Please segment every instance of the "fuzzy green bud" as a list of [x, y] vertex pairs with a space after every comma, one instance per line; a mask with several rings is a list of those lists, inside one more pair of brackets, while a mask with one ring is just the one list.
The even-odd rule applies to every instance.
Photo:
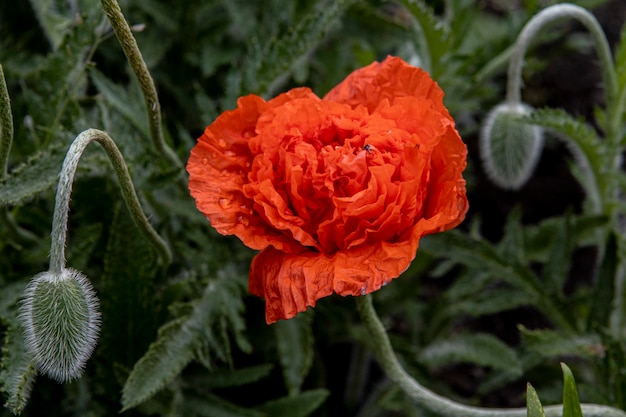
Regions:
[[532, 125], [522, 120], [521, 117], [531, 113], [533, 109], [529, 106], [522, 104], [513, 105], [508, 103], [502, 103], [490, 111], [481, 130], [480, 139], [480, 154], [488, 177], [497, 185], [506, 189], [519, 189], [528, 181], [539, 159], [543, 146], [543, 130], [538, 126]]
[[79, 377], [96, 344], [100, 322], [100, 316], [97, 297], [93, 288], [87, 278], [81, 273], [72, 269], [62, 269], [60, 273], [44, 272], [36, 275], [27, 286], [21, 307], [20, 318], [25, 334], [26, 346], [33, 355], [39, 371], [60, 382], [66, 382]]

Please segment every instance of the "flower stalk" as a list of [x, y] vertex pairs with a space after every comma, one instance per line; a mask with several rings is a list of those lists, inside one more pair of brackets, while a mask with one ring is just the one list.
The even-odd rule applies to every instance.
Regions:
[[[605, 34], [597, 20], [591, 13], [582, 7], [570, 4], [557, 4], [541, 11], [528, 21], [522, 30], [517, 39], [509, 62], [506, 101], [511, 108], [521, 105], [521, 72], [525, 54], [534, 37], [549, 24], [561, 19], [572, 18], [578, 21], [588, 29], [594, 42], [599, 59], [603, 78], [607, 117], [606, 133], [609, 146], [614, 148], [619, 142], [620, 121], [622, 112], [621, 101], [626, 99], [618, 96], [618, 82], [610, 47], [606, 38]], [[589, 178], [588, 183], [594, 185], [587, 190], [595, 213], [602, 213], [604, 209], [601, 194], [601, 188], [596, 175], [584, 160], [577, 156], [576, 160], [585, 176]], [[579, 155], [578, 148], [574, 148], [574, 153]]]
[[[8, 162], [14, 136], [14, 129], [10, 99], [2, 65], [0, 65], [0, 180], [4, 179], [8, 172]], [[37, 238], [31, 233], [18, 225], [10, 214], [7, 207], [0, 208], [0, 221], [9, 233], [17, 239], [23, 241], [33, 241]]]
[[9, 94], [2, 66], [0, 64], [0, 179], [4, 178], [7, 174], [9, 153], [12, 145], [14, 131]]
[[[360, 317], [372, 341], [375, 356], [380, 366], [391, 380], [408, 396], [420, 406], [438, 415], [449, 417], [527, 417], [527, 408], [487, 408], [464, 405], [437, 394], [424, 387], [408, 374], [402, 366], [394, 352], [387, 334], [374, 308], [372, 301], [372, 296], [368, 294], [355, 298]], [[592, 404], [581, 404], [583, 415], [587, 417], [626, 417], [626, 412], [608, 406]], [[558, 405], [544, 407], [546, 417], [560, 417], [562, 413], [562, 407]]]
[[156, 249], [164, 264], [167, 265], [171, 262], [172, 256], [168, 246], [152, 227], [142, 209], [122, 155], [112, 139], [105, 132], [94, 129], [88, 129], [77, 136], [67, 153], [60, 175], [56, 197], [51, 236], [50, 271], [59, 274], [65, 269], [65, 248], [70, 196], [76, 170], [80, 159], [87, 145], [94, 141], [98, 142], [104, 149], [111, 162], [119, 182], [124, 200], [135, 223]]
[[559, 4], [547, 8], [538, 13], [526, 24], [516, 40], [508, 69], [507, 100], [512, 106], [521, 103], [521, 72], [524, 56], [535, 35], [554, 21], [566, 18], [575, 18], [589, 30], [595, 44], [600, 61], [605, 89], [606, 101], [609, 107], [614, 100], [618, 85], [613, 63], [610, 46], [600, 25], [594, 16], [582, 7], [570, 4]]
[[164, 139], [161, 123], [161, 113], [160, 104], [154, 81], [148, 69], [144, 59], [129, 25], [124, 16], [117, 0], [102, 0], [102, 6], [109, 20], [117, 38], [130, 65], [138, 80], [143, 93], [148, 114], [150, 134], [154, 145], [158, 152], [165, 156], [172, 164], [179, 168], [183, 168], [179, 159], [173, 151], [166, 143]]

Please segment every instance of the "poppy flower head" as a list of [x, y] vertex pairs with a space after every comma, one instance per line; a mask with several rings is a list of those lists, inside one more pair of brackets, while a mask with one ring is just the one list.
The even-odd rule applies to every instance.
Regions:
[[468, 207], [462, 173], [466, 164], [467, 150], [454, 126], [453, 120], [443, 105], [443, 92], [427, 73], [393, 56], [355, 71], [320, 100], [309, 88], [296, 88], [267, 101], [255, 95], [239, 98], [236, 109], [225, 112], [209, 125], [192, 150], [188, 164], [189, 188], [199, 210], [207, 216], [212, 226], [221, 234], [238, 236], [247, 246], [261, 251], [252, 261], [249, 279], [249, 291], [266, 299], [266, 319], [268, 323], [292, 317], [331, 293], [357, 296], [375, 291], [402, 273], [414, 259], [421, 236], [453, 228], [463, 220]]

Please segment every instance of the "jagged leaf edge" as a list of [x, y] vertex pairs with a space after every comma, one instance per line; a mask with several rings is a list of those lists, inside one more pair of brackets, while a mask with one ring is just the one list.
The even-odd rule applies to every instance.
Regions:
[[313, 343], [312, 320], [311, 311], [301, 313], [292, 319], [280, 321], [274, 324], [277, 346], [279, 354], [279, 359], [282, 366], [284, 381], [290, 396], [297, 395], [311, 367], [313, 360]]
[[486, 333], [462, 333], [447, 339], [435, 341], [422, 349], [419, 355], [419, 359], [421, 363], [431, 366], [438, 366], [453, 363], [471, 363], [483, 366], [488, 366], [494, 369], [503, 370], [515, 373], [521, 376], [522, 370], [519, 357], [513, 349], [494, 336]]
[[269, 401], [257, 408], [264, 412], [269, 416], [300, 417], [305, 417], [309, 415], [319, 407], [327, 398], [331, 393], [324, 389], [315, 389], [302, 392], [295, 396], [285, 397]]
[[122, 411], [127, 410], [141, 403], [153, 395], [174, 379], [195, 356], [203, 341], [202, 333], [209, 331], [220, 301], [217, 289], [217, 283], [211, 282], [206, 287], [202, 297], [195, 305], [191, 314], [172, 320], [161, 327], [158, 333], [157, 340], [151, 344], [146, 353], [134, 366], [122, 390]]
[[56, 142], [43, 151], [39, 152], [17, 167], [7, 176], [0, 183], [0, 206], [11, 205], [19, 205], [35, 197], [40, 193], [50, 189], [57, 181], [63, 162], [65, 156], [66, 148]]
[[2, 357], [0, 363], [0, 389], [7, 397], [4, 406], [10, 410], [13, 414], [19, 415], [23, 411], [27, 404], [33, 386], [36, 378], [37, 372], [34, 360], [26, 348], [22, 331], [15, 319], [9, 325], [5, 337], [5, 341], [2, 351]]
[[283, 36], [279, 38], [274, 38], [263, 48], [251, 46], [253, 52], [251, 57], [244, 66], [244, 92], [250, 92], [265, 93], [272, 84], [292, 67], [296, 61], [302, 57], [306, 52], [314, 48], [333, 28], [337, 20], [355, 0], [337, 0], [329, 3], [321, 2], [306, 15]]

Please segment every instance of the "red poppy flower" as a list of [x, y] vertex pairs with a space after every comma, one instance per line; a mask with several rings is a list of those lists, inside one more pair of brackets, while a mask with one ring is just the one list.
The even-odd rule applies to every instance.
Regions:
[[380, 63], [376, 62], [352, 73], [321, 100], [307, 88], [297, 88], [266, 101], [255, 94], [240, 98], [236, 109], [222, 113], [205, 131], [192, 151], [188, 164], [189, 188], [199, 210], [207, 216], [212, 226], [221, 234], [238, 236], [247, 246], [261, 251], [252, 261], [249, 279], [249, 291], [266, 299], [266, 319], [268, 323], [290, 318], [332, 293], [357, 296], [375, 291], [403, 272], [414, 258], [421, 236], [453, 228], [463, 220], [468, 207], [462, 172], [466, 165], [467, 151], [443, 102], [443, 92], [427, 73], [393, 56]]

